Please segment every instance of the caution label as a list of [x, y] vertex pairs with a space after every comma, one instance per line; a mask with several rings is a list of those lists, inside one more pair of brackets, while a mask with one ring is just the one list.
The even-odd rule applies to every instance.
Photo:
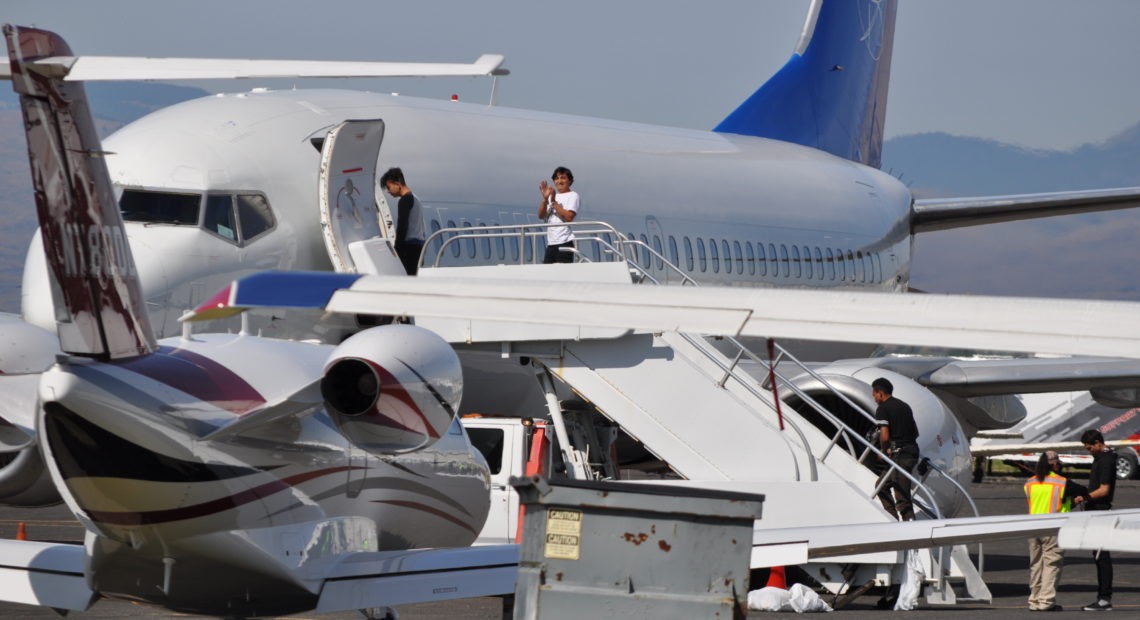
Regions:
[[582, 511], [557, 508], [551, 508], [547, 510], [546, 535], [544, 551], [544, 557], [554, 559], [579, 560], [580, 554]]

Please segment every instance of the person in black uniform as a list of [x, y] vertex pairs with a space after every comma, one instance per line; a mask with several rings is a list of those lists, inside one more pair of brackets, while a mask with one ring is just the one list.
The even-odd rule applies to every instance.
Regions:
[[[1091, 428], [1082, 434], [1081, 441], [1084, 446], [1093, 456], [1093, 462], [1090, 471], [1088, 485], [1088, 496], [1075, 499], [1077, 503], [1084, 503], [1085, 510], [1111, 510], [1115, 488], [1116, 474], [1115, 468], [1116, 460], [1115, 452], [1104, 443], [1104, 437], [1100, 431]], [[1110, 553], [1106, 550], [1100, 550], [1093, 553], [1097, 576], [1097, 600], [1081, 609], [1088, 611], [1109, 611], [1113, 609], [1111, 601], [1112, 595], [1113, 568]]]
[[878, 496], [886, 511], [904, 521], [914, 520], [914, 511], [911, 496], [911, 482], [899, 469], [909, 473], [918, 464], [919, 454], [917, 439], [919, 434], [912, 410], [908, 404], [893, 396], [893, 385], [886, 378], [879, 378], [872, 382], [872, 397], [878, 405], [876, 412], [880, 447], [899, 467], [888, 469], [880, 479], [881, 488]]

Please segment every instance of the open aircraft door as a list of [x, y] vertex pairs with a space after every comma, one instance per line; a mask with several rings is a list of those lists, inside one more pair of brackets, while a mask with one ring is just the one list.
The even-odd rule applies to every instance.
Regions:
[[319, 182], [319, 195], [322, 229], [327, 250], [336, 272], [400, 275], [405, 273], [391, 241], [395, 229], [389, 207], [378, 184], [377, 171], [378, 158], [385, 128], [383, 120], [348, 120], [330, 129], [323, 140]]

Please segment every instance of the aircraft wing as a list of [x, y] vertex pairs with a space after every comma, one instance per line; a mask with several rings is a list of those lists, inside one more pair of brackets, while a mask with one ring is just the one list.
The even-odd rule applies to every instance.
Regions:
[[1125, 188], [963, 198], [929, 199], [915, 200], [912, 210], [912, 233], [928, 232], [980, 225], [1062, 215], [1140, 207], [1140, 187]]
[[[65, 81], [107, 81], [278, 78], [429, 77], [506, 75], [508, 70], [500, 68], [506, 57], [496, 54], [484, 54], [472, 63], [374, 62], [229, 59], [211, 58], [159, 58], [80, 56], [59, 56], [40, 59], [27, 63], [32, 69], [50, 73], [63, 73]], [[11, 79], [11, 67], [6, 63], [0, 66], [0, 79]]]
[[475, 597], [514, 594], [520, 552], [516, 544], [461, 548], [431, 549], [353, 554], [340, 561], [325, 580], [315, 612], [322, 613]]
[[336, 312], [600, 327], [617, 327], [658, 331], [680, 331], [716, 335], [775, 337], [847, 342], [869, 342], [1082, 355], [1140, 358], [1140, 303], [1124, 302], [943, 295], [920, 295], [791, 289], [752, 289], [716, 287], [645, 286], [558, 281], [546, 282], [390, 276], [360, 276], [346, 280], [346, 275], [309, 272], [266, 272], [238, 280], [183, 318], [188, 321], [218, 318], [280, 299], [280, 291], [291, 291], [297, 306], [303, 294], [311, 305]]
[[935, 547], [993, 540], [1059, 535], [1059, 545], [1065, 549], [1128, 551], [1140, 550], [1140, 509], [1074, 512], [1042, 515], [1011, 515], [888, 523], [754, 530], [752, 567], [802, 564], [812, 559], [850, 555], [859, 553]]
[[[1063, 452], [1080, 451], [1084, 449], [1080, 441], [1068, 441], [1066, 442], [1038, 442], [1030, 443], [971, 445], [970, 451], [972, 456], [994, 456], [1029, 453], [1038, 453], [1048, 450]], [[1105, 441], [1106, 445], [1113, 448], [1140, 446], [1140, 441], [1134, 440], [1121, 440], [1119, 441]]]
[[88, 609], [99, 595], [88, 587], [85, 575], [85, 551], [83, 545], [11, 540], [0, 540], [0, 589], [0, 599], [11, 602], [48, 607], [60, 610], [73, 610], [82, 611]]
[[1005, 394], [1135, 388], [1140, 387], [1140, 360], [1119, 358], [1080, 357], [1027, 358], [967, 360], [939, 357], [887, 357], [876, 359], [876, 366], [910, 377], [926, 387], [939, 389], [961, 397], [969, 397]]

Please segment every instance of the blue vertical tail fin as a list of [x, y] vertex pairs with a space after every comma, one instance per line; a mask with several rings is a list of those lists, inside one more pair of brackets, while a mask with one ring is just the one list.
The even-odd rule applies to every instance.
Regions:
[[878, 168], [880, 164], [897, 0], [814, 0], [804, 31], [795, 53], [783, 67], [716, 127], [715, 131], [776, 139], [820, 149], [838, 156]]
[[2, 29], [8, 45], [11, 81], [21, 101], [38, 218], [50, 273], [61, 349], [68, 353], [106, 360], [137, 356], [154, 351], [156, 345], [145, 309], [137, 272], [82, 84], [64, 81], [73, 56], [67, 45], [53, 32], [7, 25]]

